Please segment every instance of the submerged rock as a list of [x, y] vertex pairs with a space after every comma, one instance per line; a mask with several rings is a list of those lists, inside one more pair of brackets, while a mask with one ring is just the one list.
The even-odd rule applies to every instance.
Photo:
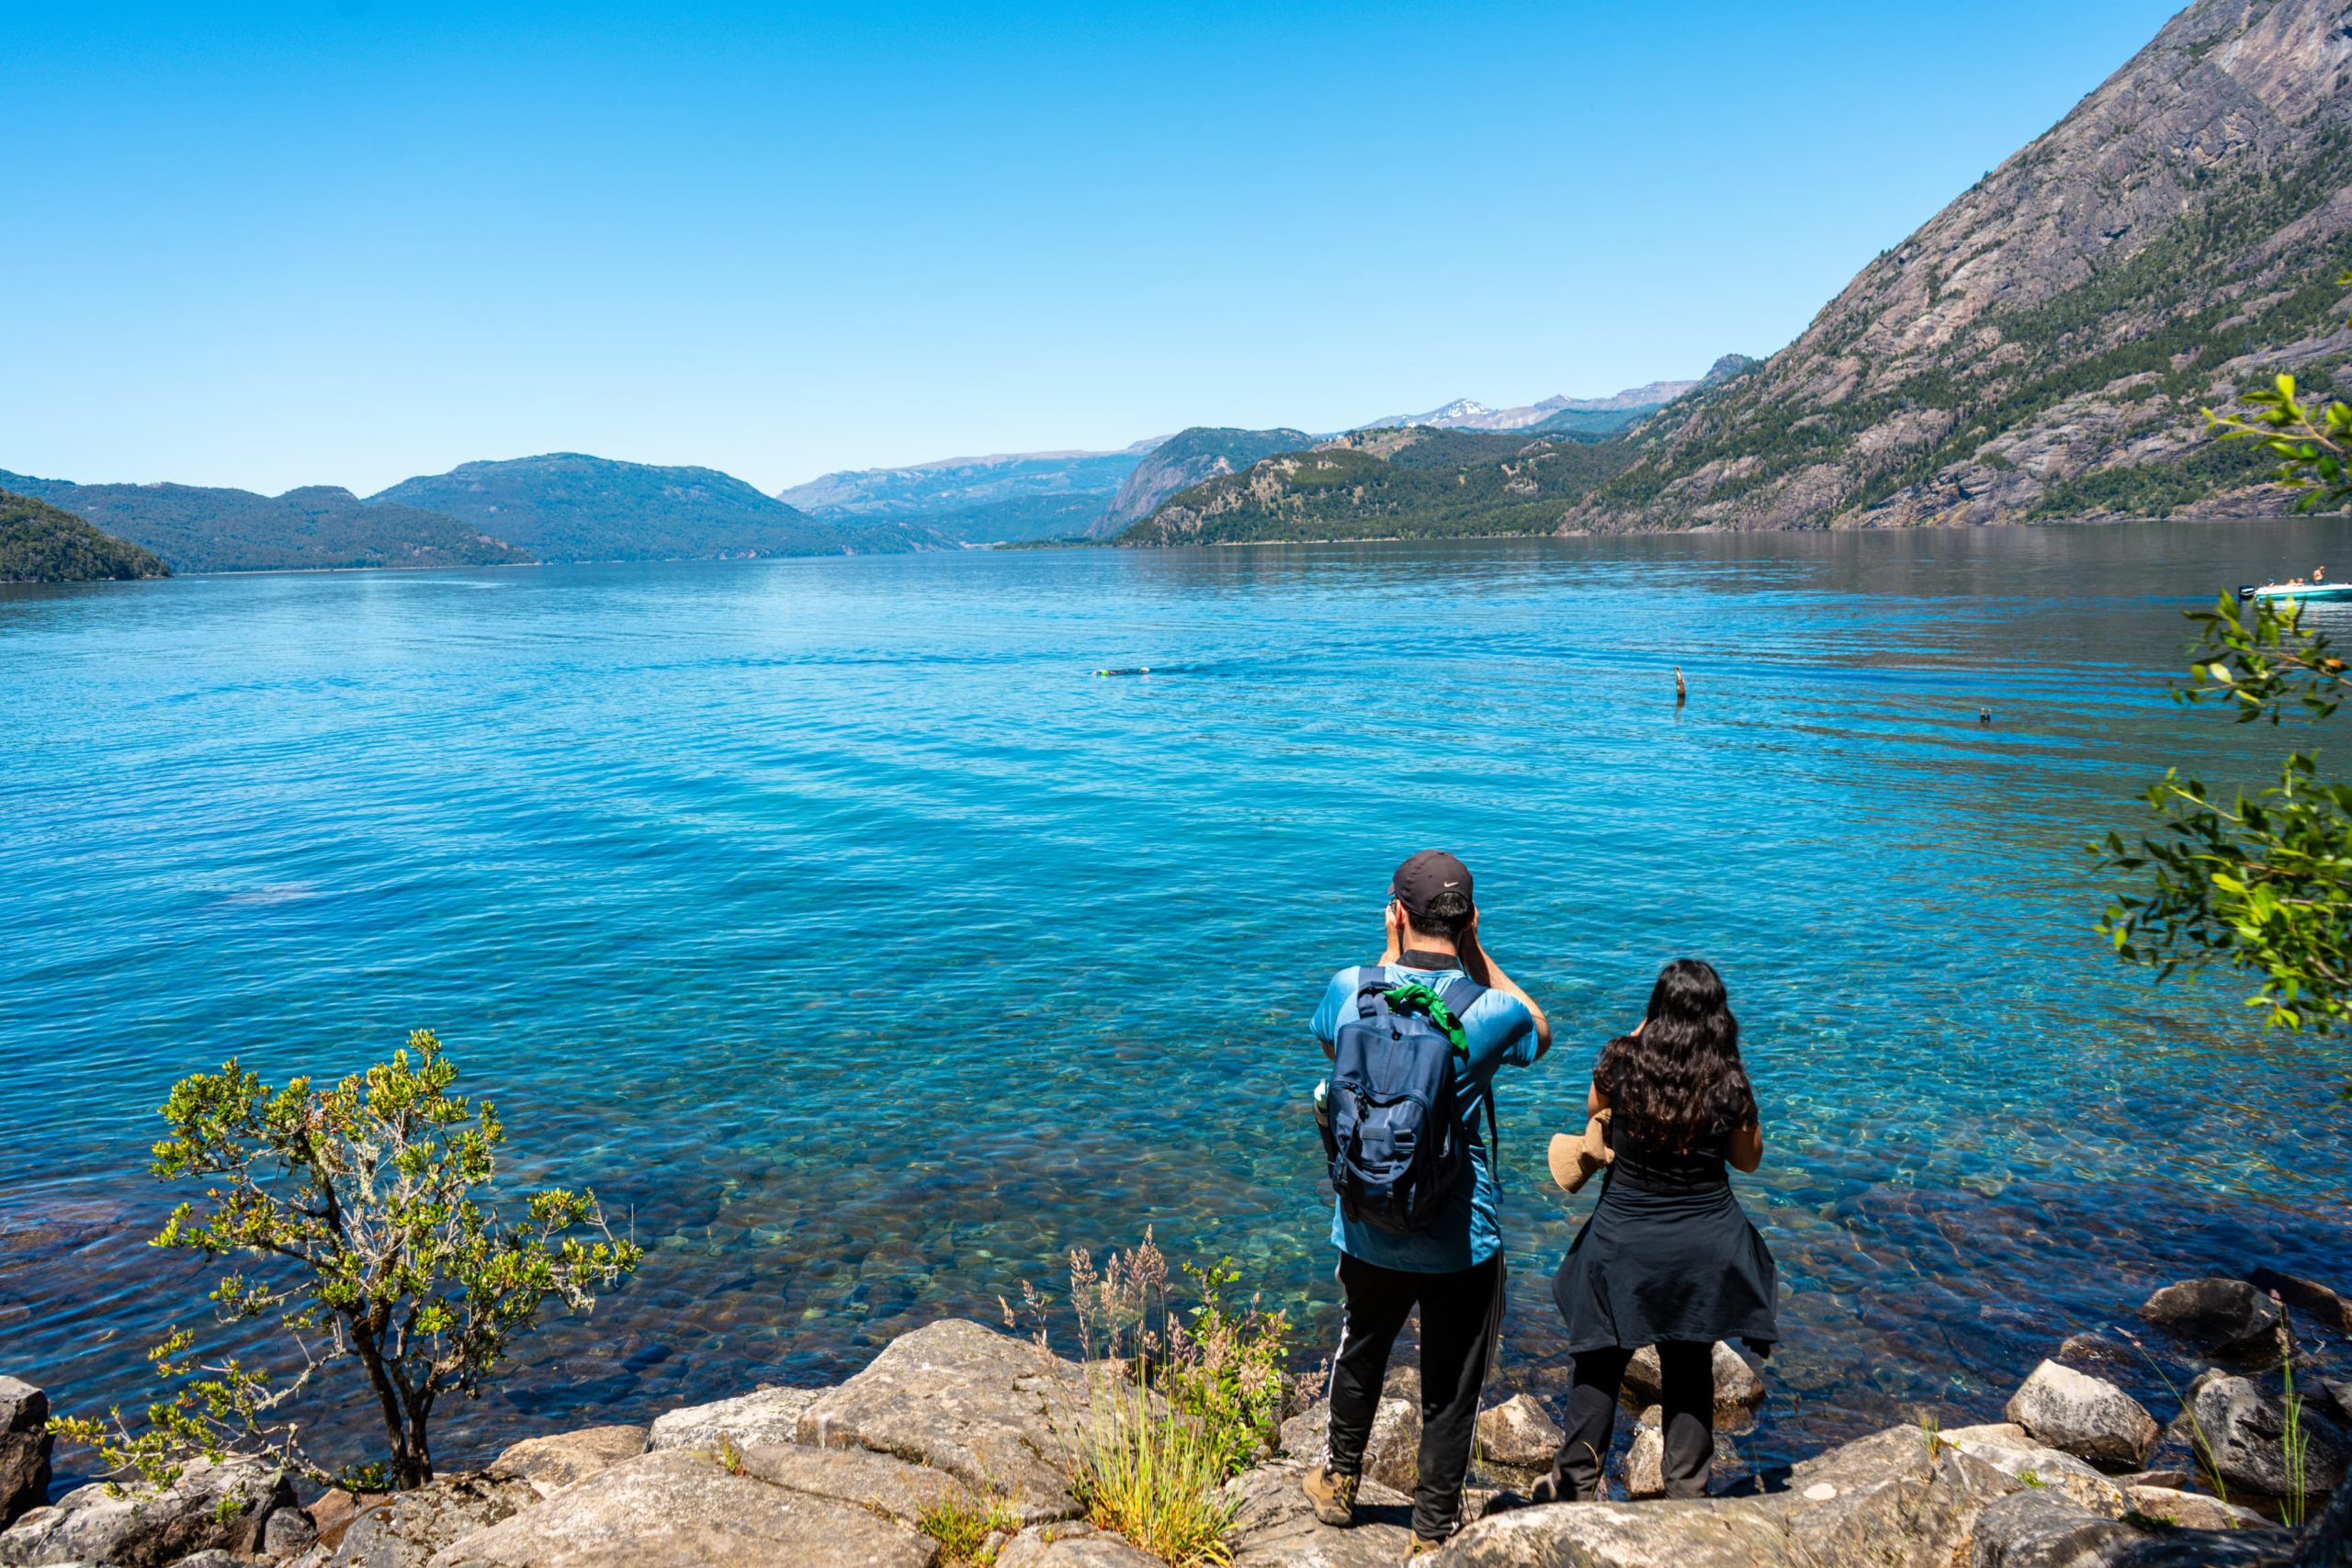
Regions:
[[278, 1467], [259, 1460], [234, 1459], [218, 1462], [192, 1460], [170, 1486], [125, 1485], [118, 1495], [100, 1483], [76, 1488], [51, 1506], [33, 1508], [0, 1535], [0, 1563], [11, 1566], [83, 1562], [106, 1563], [117, 1568], [156, 1568], [209, 1549], [248, 1553], [260, 1545], [269, 1514], [295, 1505], [290, 1483]]
[[45, 1505], [51, 1479], [51, 1439], [47, 1428], [49, 1406], [45, 1392], [13, 1377], [0, 1376], [0, 1529], [4, 1529], [29, 1509]]
[[2131, 1469], [2143, 1463], [2160, 1437], [2160, 1426], [2143, 1406], [2115, 1384], [2045, 1359], [2009, 1400], [2005, 1412], [2008, 1419], [2042, 1444], [2096, 1462]]
[[2324, 1284], [2265, 1269], [2257, 1269], [2250, 1275], [2250, 1282], [2261, 1290], [2276, 1295], [2288, 1308], [2301, 1314], [2309, 1325], [2326, 1334], [2352, 1334], [2352, 1302]]
[[736, 1568], [753, 1563], [839, 1565], [842, 1568], [933, 1568], [937, 1547], [910, 1526], [861, 1505], [793, 1490], [729, 1472], [706, 1453], [669, 1449], [630, 1459], [491, 1526], [463, 1536], [434, 1555], [429, 1568]]
[[2222, 1277], [2207, 1277], [2177, 1283], [2155, 1292], [2140, 1309], [2143, 1316], [2167, 1328], [2189, 1343], [2220, 1357], [2233, 1360], [2275, 1357], [2280, 1315], [2277, 1303], [2249, 1281]]
[[745, 1395], [666, 1412], [653, 1422], [642, 1451], [678, 1448], [717, 1448], [722, 1436], [741, 1449], [754, 1445], [796, 1441], [800, 1416], [826, 1390], [770, 1387]]

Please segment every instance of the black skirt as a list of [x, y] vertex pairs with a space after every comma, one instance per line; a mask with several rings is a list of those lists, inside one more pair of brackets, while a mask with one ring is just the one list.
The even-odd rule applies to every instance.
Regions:
[[1554, 1294], [1566, 1325], [1571, 1354], [1611, 1347], [1634, 1348], [1664, 1341], [1746, 1341], [1760, 1351], [1779, 1338], [1775, 1314], [1777, 1271], [1773, 1258], [1724, 1181], [1680, 1190], [1650, 1190], [1623, 1179], [1613, 1167], [1605, 1177], [1600, 1199], [1554, 1277]]

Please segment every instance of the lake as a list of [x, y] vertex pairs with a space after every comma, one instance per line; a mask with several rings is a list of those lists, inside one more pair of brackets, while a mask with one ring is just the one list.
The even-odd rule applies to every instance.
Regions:
[[[650, 1251], [635, 1280], [526, 1343], [510, 1385], [446, 1416], [444, 1465], [560, 1421], [630, 1419], [769, 1382], [838, 1380], [895, 1332], [1062, 1281], [1066, 1251], [1156, 1237], [1176, 1258], [1232, 1257], [1250, 1284], [1305, 1316], [1307, 1365], [1336, 1332], [1325, 1185], [1307, 1102], [1324, 1062], [1304, 1027], [1329, 970], [1375, 954], [1388, 871], [1416, 848], [1451, 846], [1476, 871], [1486, 940], [1555, 1019], [1555, 1052], [1500, 1085], [1512, 1381], [1551, 1392], [1564, 1374], [1546, 1277], [1591, 1201], [1547, 1189], [1544, 1141], [1579, 1120], [1593, 1054], [1636, 1017], [1659, 964], [1692, 953], [1726, 975], [1767, 1123], [1767, 1165], [1739, 1188], [1781, 1263], [1785, 1343], [1752, 1453], [1760, 1461], [1939, 1407], [1949, 1422], [1990, 1416], [2038, 1357], [2178, 1276], [2268, 1264], [2352, 1286], [2352, 1116], [2333, 1098], [2341, 1052], [2260, 1034], [2230, 984], [2155, 987], [2117, 964], [2093, 928], [2107, 891], [2084, 852], [2171, 762], [2217, 782], [2258, 775], [2280, 739], [2165, 701], [2192, 609], [2222, 587], [2352, 558], [2344, 525], [2303, 522], [1824, 536], [1705, 536], [1167, 552], [1055, 551], [462, 572], [191, 578], [142, 585], [0, 590], [7, 917], [0, 940], [0, 1360], [72, 1410], [143, 1397], [142, 1348], [171, 1323], [203, 1324], [205, 1271], [142, 1246], [175, 1198], [142, 1168], [174, 1077], [235, 1055], [270, 1077], [348, 1071], [430, 1026], [510, 1123], [516, 1176], [590, 1183]], [[367, 1431], [357, 1405], [320, 1414], [328, 1442]]]

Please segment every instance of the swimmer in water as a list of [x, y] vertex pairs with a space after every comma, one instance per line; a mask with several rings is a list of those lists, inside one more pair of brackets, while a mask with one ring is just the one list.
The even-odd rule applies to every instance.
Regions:
[[1980, 727], [1989, 727], [1992, 721], [1992, 716], [1988, 708], [1980, 706], [1978, 716]]

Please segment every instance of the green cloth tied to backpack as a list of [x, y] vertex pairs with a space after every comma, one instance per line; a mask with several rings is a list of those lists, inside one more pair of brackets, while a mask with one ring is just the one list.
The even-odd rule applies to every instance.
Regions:
[[1430, 1019], [1449, 1039], [1454, 1051], [1467, 1057], [1468, 1050], [1465, 1029], [1437, 990], [1420, 982], [1408, 982], [1387, 990], [1385, 996], [1392, 1010], [1417, 1012]]

